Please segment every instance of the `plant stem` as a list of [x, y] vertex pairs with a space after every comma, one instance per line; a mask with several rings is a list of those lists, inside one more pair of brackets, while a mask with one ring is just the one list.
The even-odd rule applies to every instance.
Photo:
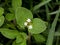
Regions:
[[57, 37], [56, 45], [58, 45], [59, 41], [59, 37]]
[[40, 3], [39, 4], [34, 6], [33, 11], [34, 12], [41, 7], [46, 4], [50, 2], [52, 0], [47, 0], [45, 1], [44, 1]]
[[30, 9], [32, 12], [33, 4], [33, 0], [29, 0], [30, 5]]
[[47, 5], [45, 5], [46, 11], [47, 20], [49, 23], [50, 19], [49, 10]]
[[48, 37], [46, 45], [52, 45], [53, 43], [54, 36], [55, 30], [55, 29], [57, 22], [59, 15], [59, 13], [57, 13], [55, 18], [52, 24], [52, 26], [50, 30], [49, 31]]
[[56, 11], [49, 13], [49, 15], [53, 15], [59, 12], [60, 12], [58, 9], [57, 11]]
[[31, 35], [32, 34], [28, 33], [28, 45], [31, 45]]

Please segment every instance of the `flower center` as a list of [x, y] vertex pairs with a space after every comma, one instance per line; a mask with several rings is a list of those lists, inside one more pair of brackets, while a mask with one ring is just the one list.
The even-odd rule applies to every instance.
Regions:
[[32, 29], [31, 20], [32, 19], [27, 19], [25, 23], [24, 21], [24, 27], [25, 25], [28, 29]]

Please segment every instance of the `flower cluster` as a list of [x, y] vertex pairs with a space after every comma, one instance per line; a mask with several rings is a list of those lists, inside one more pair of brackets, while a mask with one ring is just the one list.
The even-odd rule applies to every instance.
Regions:
[[32, 19], [27, 19], [25, 23], [24, 21], [24, 27], [25, 25], [28, 29], [32, 29], [31, 20]]

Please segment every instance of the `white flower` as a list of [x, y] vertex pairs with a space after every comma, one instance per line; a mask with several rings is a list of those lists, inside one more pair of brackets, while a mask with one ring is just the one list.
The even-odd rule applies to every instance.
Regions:
[[32, 25], [30, 25], [29, 24], [28, 29], [32, 29]]
[[29, 24], [26, 22], [23, 24], [26, 26]]
[[31, 22], [31, 19], [27, 19], [27, 22]]

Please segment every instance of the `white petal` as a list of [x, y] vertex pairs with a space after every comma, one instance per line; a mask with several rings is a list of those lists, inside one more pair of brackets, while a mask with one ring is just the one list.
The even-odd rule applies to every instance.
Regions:
[[23, 24], [26, 26], [29, 24], [26, 22]]
[[30, 25], [29, 24], [28, 29], [32, 29], [32, 25]]
[[27, 22], [31, 22], [31, 19], [27, 19]]

